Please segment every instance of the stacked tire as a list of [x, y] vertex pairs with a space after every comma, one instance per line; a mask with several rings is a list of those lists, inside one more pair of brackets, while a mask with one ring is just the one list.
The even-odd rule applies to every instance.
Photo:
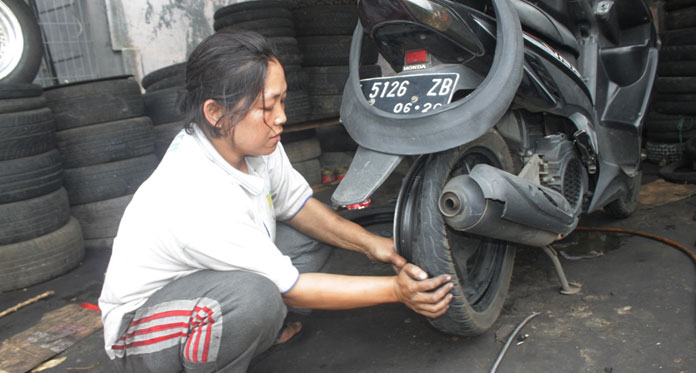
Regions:
[[[349, 75], [349, 69], [348, 65], [352, 35], [358, 20], [357, 7], [354, 3], [350, 5], [317, 5], [297, 8], [293, 12], [295, 21], [298, 44], [303, 57], [302, 69], [305, 75], [312, 109], [309, 119], [316, 120], [334, 118], [339, 116], [343, 90]], [[362, 65], [360, 69], [361, 78], [380, 76], [380, 68], [376, 65], [377, 59], [377, 50], [368, 40], [364, 40], [361, 58]]]
[[183, 114], [179, 111], [178, 102], [180, 96], [185, 86], [185, 71], [186, 63], [177, 63], [154, 71], [144, 76], [141, 83], [146, 92], [144, 96], [145, 113], [151, 120], [154, 127], [154, 139], [155, 153], [159, 160], [162, 159], [171, 142], [184, 126], [183, 119]]
[[71, 217], [67, 191], [63, 187], [63, 167], [61, 157], [56, 147], [54, 121], [40, 87], [32, 84], [0, 84], [0, 292], [16, 289], [36, 284], [64, 273], [78, 265], [84, 256], [84, 245], [80, 224], [75, 218]]
[[[663, 28], [660, 32], [660, 38], [663, 44], [661, 50], [654, 99], [645, 124], [646, 147], [648, 160], [663, 166], [678, 163], [683, 159], [688, 140], [696, 135], [696, 0], [668, 0], [664, 5], [664, 17]], [[669, 175], [670, 171], [666, 170], [663, 174]]]
[[73, 214], [81, 224], [86, 246], [90, 248], [110, 248], [118, 229], [121, 217], [133, 194], [144, 180], [152, 173], [158, 162], [154, 152], [154, 139], [152, 121], [145, 115], [143, 99], [138, 84], [132, 76], [108, 78], [46, 88], [45, 95], [55, 120], [57, 146], [64, 160], [64, 183]]
[[309, 99], [301, 73], [302, 58], [295, 35], [295, 26], [291, 11], [288, 7], [289, 3], [284, 1], [266, 0], [256, 0], [243, 2], [226, 6], [217, 10], [214, 15], [214, 28], [216, 32], [227, 30], [238, 30], [255, 31], [262, 35], [275, 46], [278, 58], [285, 71], [288, 88], [286, 100], [286, 112], [288, 125], [304, 122], [309, 118], [310, 108]]

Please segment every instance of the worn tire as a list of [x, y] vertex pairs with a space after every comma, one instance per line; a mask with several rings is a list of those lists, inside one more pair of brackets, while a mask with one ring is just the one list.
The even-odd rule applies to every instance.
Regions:
[[71, 207], [72, 215], [79, 221], [82, 228], [83, 236], [85, 240], [90, 240], [108, 238], [112, 238], [116, 236], [121, 219], [126, 208], [134, 195], [130, 194], [121, 197], [79, 205], [74, 205]]
[[332, 6], [320, 5], [316, 6], [297, 9], [293, 12], [295, 22], [297, 35], [302, 36], [331, 35], [352, 35], [358, 21], [358, 8], [354, 5], [342, 5]]
[[664, 5], [664, 9], [668, 11], [678, 10], [681, 9], [689, 7], [696, 6], [696, 0], [668, 0]]
[[153, 172], [158, 162], [155, 154], [130, 159], [65, 170], [64, 183], [72, 205], [84, 204], [118, 197], [134, 193], [137, 189]]
[[184, 127], [184, 121], [177, 121], [179, 122], [174, 122], [162, 124], [154, 127], [154, 136], [155, 138], [154, 143], [155, 149], [155, 153], [160, 160], [162, 159], [172, 141], [176, 136]]
[[665, 18], [665, 25], [668, 30], [683, 29], [685, 28], [696, 27], [696, 6], [684, 8], [672, 11], [666, 13]]
[[266, 37], [290, 37], [295, 35], [294, 24], [291, 18], [267, 18], [257, 20], [242, 22], [228, 22], [224, 19], [216, 20], [214, 23], [214, 31], [220, 31], [226, 29], [237, 30], [254, 31]]
[[144, 115], [144, 105], [139, 86], [132, 76], [100, 79], [47, 88], [44, 94], [53, 113], [57, 130], [64, 130], [88, 125], [125, 119]]
[[57, 145], [64, 159], [64, 168], [70, 168], [83, 167], [103, 163], [116, 161], [154, 153], [154, 130], [150, 118], [144, 116], [71, 129], [57, 132], [56, 137]]
[[[11, 63], [10, 59], [2, 58], [0, 64], [3, 68], [0, 72], [0, 82], [5, 83], [29, 83], [33, 81], [39, 69], [43, 53], [43, 46], [41, 32], [40, 28], [31, 8], [22, 0], [3, 0], [4, 5], [11, 14], [2, 14], [4, 21], [0, 25], [0, 33], [4, 36], [3, 41], [10, 43], [10, 44], [0, 43], [0, 49], [8, 49], [12, 47], [10, 40], [6, 35], [17, 33], [21, 36], [23, 46], [20, 57]], [[17, 29], [11, 30], [13, 27], [6, 21], [13, 14], [17, 21]], [[14, 56], [14, 54], [5, 53], [2, 57]], [[6, 26], [11, 28], [6, 30]]]
[[34, 84], [18, 83], [2, 83], [0, 86], [0, 114], [32, 110], [42, 108], [46, 106], [46, 100], [42, 95], [43, 89], [39, 86]]
[[150, 92], [146, 92], [143, 96], [145, 104], [145, 113], [152, 120], [152, 124], [156, 125], [183, 120], [184, 115], [179, 111], [178, 102], [179, 96], [185, 92], [181, 87], [174, 87]]
[[[349, 76], [349, 66], [314, 66], [312, 67], [305, 67], [303, 71], [306, 77], [308, 94], [312, 95], [342, 95]], [[360, 79], [364, 79], [369, 78], [381, 76], [381, 68], [377, 65], [366, 65], [360, 67], [359, 71]]]
[[55, 231], [30, 240], [7, 245], [0, 246], [0, 292], [12, 290], [34, 285], [62, 274], [77, 266], [84, 256], [84, 244], [79, 223], [76, 219], [71, 218], [68, 223]]
[[0, 114], [0, 161], [8, 160], [27, 157], [47, 152], [55, 147], [55, 127], [51, 111], [47, 108], [13, 113]]
[[[236, 23], [252, 21], [271, 18], [283, 18], [292, 19], [292, 13], [289, 9], [282, 7], [269, 7], [271, 6], [260, 9], [252, 9], [229, 12], [223, 16], [218, 16], [214, 21], [225, 22], [231, 24], [236, 24]], [[238, 5], [236, 3], [230, 6]]]
[[339, 117], [342, 100], [342, 95], [338, 94], [336, 95], [314, 95], [310, 96], [311, 110], [310, 119], [315, 120]]
[[319, 159], [315, 158], [316, 159], [312, 159], [300, 162], [292, 163], [293, 168], [299, 172], [303, 176], [310, 186], [317, 185], [321, 184], [321, 165]]
[[658, 64], [658, 76], [696, 76], [696, 61], [665, 61]]
[[669, 164], [659, 170], [659, 175], [668, 181], [683, 184], [685, 183], [690, 184], [696, 184], [696, 171], [693, 167], [693, 161], [684, 159], [683, 160]]
[[0, 162], [0, 204], [24, 200], [44, 195], [53, 192], [62, 186], [63, 180], [63, 172], [62, 157], [56, 148], [47, 152], [29, 157]]
[[141, 83], [144, 89], [150, 90], [154, 84], [167, 79], [184, 77], [186, 68], [186, 62], [182, 62], [167, 66], [151, 72], [147, 74], [142, 78]]
[[696, 77], [658, 77], [656, 80], [656, 89], [658, 93], [663, 93], [672, 94], [676, 93], [680, 94], [685, 93], [696, 93]]
[[289, 4], [285, 1], [271, 0], [254, 0], [252, 1], [245, 1], [225, 6], [220, 8], [215, 11], [214, 16], [215, 20], [219, 19], [231, 14], [250, 11], [263, 10], [270, 8], [280, 8], [287, 9]]
[[675, 61], [679, 61], [696, 60], [696, 45], [681, 45], [679, 46], [668, 46], [660, 48], [659, 57], [659, 63]]
[[660, 34], [660, 39], [664, 46], [681, 45], [691, 45], [696, 44], [696, 28], [687, 28], [689, 29], [684, 29], [665, 31]]
[[[303, 66], [331, 66], [348, 65], [352, 36], [348, 35], [339, 35], [337, 36], [312, 36], [298, 37], [297, 39], [300, 51], [303, 57]], [[361, 64], [366, 65], [371, 65], [377, 62], [378, 55], [376, 49], [372, 43], [365, 40], [363, 44], [361, 58]]]
[[267, 37], [266, 39], [273, 44], [278, 59], [281, 65], [300, 65], [303, 60], [299, 49], [297, 40], [293, 37]]
[[319, 141], [316, 137], [307, 139], [283, 144], [284, 149], [291, 163], [296, 163], [306, 161], [311, 159], [318, 158], [321, 154], [321, 149]]
[[304, 69], [299, 65], [290, 65], [286, 66], [283, 66], [286, 80], [287, 84], [287, 91], [306, 90], [306, 77], [303, 71]]
[[294, 91], [288, 91], [285, 103], [285, 111], [287, 119], [286, 124], [290, 125], [306, 121], [309, 118], [311, 110], [310, 97], [304, 90], [298, 90]]
[[[477, 236], [464, 234], [449, 228], [439, 210], [439, 199], [442, 189], [453, 173], [465, 169], [463, 162], [472, 167], [476, 163], [485, 162], [514, 173], [514, 163], [508, 147], [502, 137], [496, 132], [490, 132], [475, 141], [457, 148], [434, 154], [425, 167], [420, 193], [416, 196], [420, 206], [414, 212], [416, 221], [412, 225], [416, 232], [412, 232], [414, 239], [411, 249], [413, 262], [432, 276], [447, 274], [451, 276], [454, 287], [451, 291], [453, 298], [450, 303], [450, 308], [444, 315], [428, 321], [439, 330], [452, 334], [469, 336], [483, 333], [494, 323], [502, 309], [512, 274], [515, 254], [515, 250], [512, 244], [498, 240], [482, 239]], [[467, 282], [478, 284], [474, 287], [466, 286]], [[479, 255], [470, 251], [475, 247]], [[469, 258], [463, 258], [464, 254], [469, 254]]]
[[0, 204], [0, 245], [4, 245], [29, 240], [54, 231], [66, 224], [70, 216], [70, 211], [67, 193], [62, 187], [60, 189], [45, 195], [26, 200], [13, 202], [4, 204]]

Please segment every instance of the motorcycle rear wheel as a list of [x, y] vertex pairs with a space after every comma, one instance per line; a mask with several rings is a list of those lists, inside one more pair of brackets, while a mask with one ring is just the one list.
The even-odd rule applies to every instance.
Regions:
[[402, 249], [411, 255], [413, 262], [432, 276], [450, 274], [455, 285], [451, 292], [453, 297], [446, 315], [428, 321], [436, 328], [447, 333], [465, 336], [479, 335], [489, 329], [500, 313], [508, 290], [513, 268], [515, 253], [513, 245], [507, 242], [469, 234], [452, 229], [445, 222], [438, 208], [438, 201], [443, 187], [452, 177], [468, 173], [476, 164], [483, 163], [514, 172], [514, 164], [508, 147], [498, 132], [489, 132], [474, 142], [432, 155], [422, 169], [421, 185], [408, 198], [419, 207], [401, 210], [411, 215], [395, 221], [409, 223], [401, 232], [401, 236], [409, 236], [411, 243]]

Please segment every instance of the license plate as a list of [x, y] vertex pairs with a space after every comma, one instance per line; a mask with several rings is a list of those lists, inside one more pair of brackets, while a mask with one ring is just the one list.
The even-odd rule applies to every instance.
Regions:
[[361, 87], [365, 97], [371, 105], [381, 110], [398, 114], [409, 114], [426, 113], [450, 102], [458, 80], [459, 74], [455, 73], [439, 73], [437, 74], [429, 74], [407, 75], [389, 77], [373, 78], [361, 80]]

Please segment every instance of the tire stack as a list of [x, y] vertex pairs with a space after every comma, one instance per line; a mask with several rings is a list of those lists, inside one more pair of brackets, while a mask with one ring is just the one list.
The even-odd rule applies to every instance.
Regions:
[[[338, 118], [342, 99], [343, 90], [349, 74], [349, 68], [348, 64], [352, 35], [358, 20], [357, 8], [354, 1], [344, 5], [310, 5], [298, 8], [293, 11], [295, 21], [298, 44], [303, 57], [302, 69], [304, 73], [312, 109], [310, 119], [315, 120], [333, 118]], [[377, 50], [366, 38], [363, 43], [361, 78], [379, 76], [380, 72], [379, 66], [375, 65], [377, 61]]]
[[110, 248], [122, 215], [133, 194], [140, 185], [152, 172], [158, 163], [154, 151], [153, 122], [145, 115], [143, 100], [138, 83], [131, 76], [100, 79], [53, 87], [45, 90], [46, 99], [55, 119], [57, 144], [64, 161], [64, 183], [74, 215], [81, 224], [86, 246], [90, 248]]
[[652, 111], [648, 114], [645, 125], [647, 159], [662, 166], [681, 161], [687, 140], [696, 134], [696, 0], [669, 0], [664, 3], [663, 25], [660, 35], [662, 46], [660, 53], [654, 99], [651, 107]]
[[84, 256], [84, 245], [80, 224], [70, 213], [68, 194], [63, 186], [63, 167], [60, 154], [56, 148], [54, 120], [39, 85], [18, 83], [14, 84], [0, 84], [0, 292], [26, 287], [58, 276], [77, 266]]
[[242, 30], [255, 31], [262, 35], [275, 46], [279, 61], [284, 66], [288, 88], [286, 103], [287, 126], [305, 121], [309, 118], [310, 107], [309, 100], [301, 72], [302, 57], [298, 48], [298, 43], [295, 37], [295, 27], [290, 9], [286, 1], [266, 0], [253, 0], [230, 5], [218, 9], [214, 15], [214, 28], [216, 32], [224, 30]]
[[[298, 43], [303, 56], [303, 70], [312, 108], [310, 116], [310, 120], [322, 120], [338, 118], [342, 101], [343, 90], [349, 75], [349, 59], [352, 36], [358, 20], [358, 14], [355, 1], [299, 1], [293, 12]], [[331, 126], [317, 128], [322, 152], [318, 160], [313, 160], [313, 167], [318, 167], [322, 180], [329, 182], [345, 173], [345, 169], [349, 166], [354, 143], [339, 126]], [[361, 78], [379, 76], [381, 72], [377, 63], [377, 51], [365, 38], [361, 58], [363, 64], [360, 68]]]
[[185, 74], [186, 62], [171, 65], [154, 71], [144, 76], [140, 83], [147, 92], [143, 95], [146, 115], [151, 119], [154, 129], [154, 139], [155, 153], [159, 160], [162, 159], [171, 142], [174, 138], [184, 126], [183, 117], [178, 108], [178, 102], [179, 96], [185, 85]]

